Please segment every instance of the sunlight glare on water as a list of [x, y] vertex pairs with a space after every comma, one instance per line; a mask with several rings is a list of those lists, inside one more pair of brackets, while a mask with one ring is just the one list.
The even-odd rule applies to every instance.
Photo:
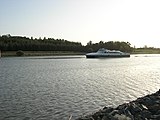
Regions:
[[48, 59], [42, 59], [46, 57], [37, 58], [39, 57], [16, 57], [0, 58], [0, 107], [0, 119], [13, 120], [31, 119], [35, 120], [40, 119], [46, 120], [51, 119], [67, 119], [72, 113], [73, 119], [84, 114], [91, 113], [106, 106], [114, 107], [125, 102], [128, 102], [137, 98], [151, 93], [157, 91], [160, 87], [160, 55], [133, 55], [129, 58], [118, 58], [96, 59], [87, 59], [83, 56], [79, 56], [76, 58], [69, 59], [68, 57], [63, 59], [52, 59], [52, 57]]

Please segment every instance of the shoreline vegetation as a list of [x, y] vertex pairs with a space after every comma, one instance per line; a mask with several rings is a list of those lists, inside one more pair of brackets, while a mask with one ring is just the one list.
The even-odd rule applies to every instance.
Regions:
[[133, 54], [160, 54], [160, 49], [158, 48], [136, 48], [130, 53]]
[[156, 92], [152, 94], [141, 97], [135, 100], [128, 103], [125, 103], [115, 108], [108, 107], [104, 107], [104, 108], [92, 114], [80, 117], [75, 120], [160, 120], [160, 88], [159, 91]]
[[[21, 56], [59, 56], [74, 55], [85, 55], [85, 53], [80, 52], [66, 51], [21, 51], [25, 54]], [[13, 57], [17, 56], [16, 52], [17, 54], [17, 51], [2, 51], [1, 53], [1, 57]]]
[[101, 41], [97, 43], [92, 43], [92, 41], [90, 41], [86, 44], [88, 45], [83, 45], [79, 42], [75, 42], [62, 39], [46, 38], [47, 37], [41, 38], [36, 38], [30, 37], [32, 38], [27, 37], [17, 36], [12, 36], [9, 34], [5, 35], [0, 36], [0, 49], [2, 56], [1, 54], [2, 57], [9, 56], [46, 56], [65, 55], [85, 55], [86, 53], [93, 52], [97, 51], [99, 48], [103, 48], [111, 50], [120, 50], [120, 51], [129, 53], [134, 54], [160, 54], [160, 48], [149, 47], [145, 46], [143, 48], [139, 48], [131, 47], [131, 45], [129, 42], [119, 41], [109, 41], [107, 42]]
[[[61, 56], [65, 55], [63, 56], [68, 55], [84, 55], [88, 52], [82, 52], [66, 51], [21, 51], [25, 54], [21, 56]], [[135, 49], [135, 50], [130, 53], [132, 54], [160, 54], [160, 50], [158, 49], [150, 49], [139, 48]], [[1, 51], [1, 57], [13, 57], [17, 56], [17, 51]]]

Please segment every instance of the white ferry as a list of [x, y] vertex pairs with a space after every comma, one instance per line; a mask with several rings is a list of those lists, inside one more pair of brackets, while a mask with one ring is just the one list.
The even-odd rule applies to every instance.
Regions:
[[100, 49], [96, 52], [86, 54], [86, 58], [95, 58], [108, 57], [130, 57], [130, 53], [127, 53], [115, 50], [110, 50], [103, 48]]

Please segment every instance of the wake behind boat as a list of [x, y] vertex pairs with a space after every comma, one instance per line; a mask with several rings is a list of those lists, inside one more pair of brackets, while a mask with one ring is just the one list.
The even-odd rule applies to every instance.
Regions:
[[86, 54], [86, 58], [94, 58], [107, 57], [130, 57], [130, 53], [127, 53], [115, 50], [110, 50], [103, 48], [101, 48], [96, 52]]

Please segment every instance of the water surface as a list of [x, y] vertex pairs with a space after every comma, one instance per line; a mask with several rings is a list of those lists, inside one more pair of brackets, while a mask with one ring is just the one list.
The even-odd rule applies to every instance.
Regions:
[[152, 93], [156, 91], [160, 88], [160, 55], [133, 55], [129, 58], [118, 58], [96, 59], [86, 59], [85, 56], [77, 56], [70, 58], [72, 56], [51, 57], [12, 57], [0, 58], [0, 119], [7, 120], [55, 120], [62, 119], [67, 120], [71, 114], [73, 119], [84, 114], [89, 113], [95, 112], [97, 110], [106, 106], [116, 107], [116, 106], [125, 102], [128, 102], [142, 96]]

